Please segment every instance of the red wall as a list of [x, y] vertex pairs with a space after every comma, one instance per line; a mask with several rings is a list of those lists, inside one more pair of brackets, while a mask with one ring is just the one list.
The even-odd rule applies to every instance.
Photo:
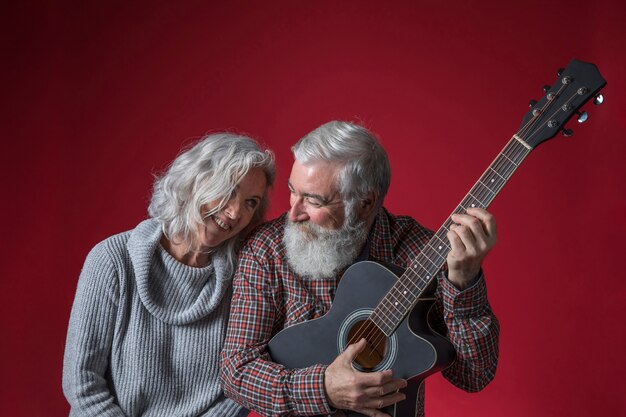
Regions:
[[526, 1], [517, 5], [505, 1], [307, 2], [185, 2], [152, 1], [65, 2], [66, 6], [22, 1], [3, 7], [2, 179], [3, 248], [3, 276], [0, 282], [1, 351], [0, 416], [66, 416], [68, 408], [61, 391], [61, 373], [66, 327], [80, 268], [89, 248], [107, 236], [133, 227], [145, 216], [153, 173], [165, 167], [183, 144], [209, 131], [233, 129], [251, 134], [275, 149], [280, 169], [270, 215], [277, 215], [288, 207], [286, 182], [291, 162], [289, 146], [313, 128], [331, 119], [360, 120], [380, 135], [393, 163], [393, 179], [387, 205], [393, 212], [411, 214], [433, 229], [438, 227], [519, 126], [529, 99], [542, 96], [541, 85], [554, 83], [556, 69], [574, 57], [596, 63], [608, 81], [605, 105], [590, 109], [591, 120], [570, 139], [557, 138], [535, 151], [491, 208], [499, 223], [499, 243], [485, 264], [491, 302], [502, 323], [500, 366], [495, 381], [481, 393], [467, 395], [435, 375], [427, 389], [427, 411], [430, 416], [563, 416], [624, 415], [624, 305], [626, 293], [624, 274], [625, 199], [626, 67], [626, 4], [622, 0]]

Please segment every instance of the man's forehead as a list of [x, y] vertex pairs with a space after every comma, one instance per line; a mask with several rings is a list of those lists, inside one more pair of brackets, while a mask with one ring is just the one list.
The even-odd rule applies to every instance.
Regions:
[[322, 196], [326, 198], [331, 198], [335, 196], [339, 193], [338, 180], [338, 176], [339, 166], [336, 164], [332, 164], [324, 162], [319, 162], [303, 164], [297, 161], [295, 161], [292, 167], [291, 175], [288, 181], [291, 188], [295, 191], [302, 194], [312, 194]]

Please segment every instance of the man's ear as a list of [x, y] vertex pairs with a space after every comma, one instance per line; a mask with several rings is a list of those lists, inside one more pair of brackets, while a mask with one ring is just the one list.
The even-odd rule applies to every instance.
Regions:
[[360, 200], [357, 206], [358, 213], [359, 219], [367, 221], [371, 219], [375, 210], [378, 205], [377, 203], [378, 197], [377, 193], [372, 192], [364, 199]]

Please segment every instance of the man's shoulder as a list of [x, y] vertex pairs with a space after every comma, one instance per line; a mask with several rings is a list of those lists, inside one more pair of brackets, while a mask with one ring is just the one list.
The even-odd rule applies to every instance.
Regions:
[[382, 261], [393, 263], [402, 267], [406, 267], [422, 249], [432, 235], [431, 231], [419, 224], [416, 220], [409, 216], [391, 214], [386, 209], [382, 209], [379, 215], [377, 223], [374, 231], [371, 235], [372, 247], [372, 258]]
[[408, 215], [397, 215], [390, 212], [384, 207], [379, 215], [379, 219], [381, 220], [381, 226], [387, 230], [389, 234], [393, 236], [403, 235], [407, 233], [416, 233], [428, 236], [432, 235], [432, 231], [422, 225], [412, 217]]

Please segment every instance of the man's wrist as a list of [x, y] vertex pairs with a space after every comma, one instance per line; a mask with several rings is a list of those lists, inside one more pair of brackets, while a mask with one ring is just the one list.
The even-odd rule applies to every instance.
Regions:
[[451, 278], [449, 275], [449, 271], [446, 271], [445, 276], [448, 281], [459, 291], [464, 291], [475, 285], [478, 281], [482, 275], [482, 270], [479, 270], [478, 273], [473, 276], [474, 277], [469, 279], [465, 278], [459, 278], [455, 273]]

